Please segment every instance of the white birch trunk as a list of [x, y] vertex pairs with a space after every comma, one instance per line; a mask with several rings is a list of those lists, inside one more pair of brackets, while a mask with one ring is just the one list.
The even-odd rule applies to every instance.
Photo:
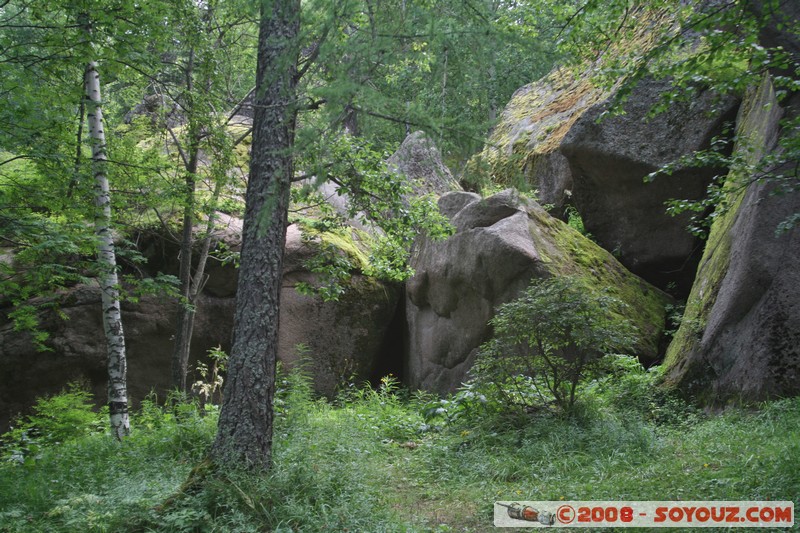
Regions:
[[113, 434], [118, 440], [130, 434], [126, 382], [126, 363], [125, 344], [122, 325], [114, 243], [110, 227], [111, 213], [109, 186], [105, 169], [107, 158], [102, 116], [102, 105], [99, 75], [95, 61], [87, 65], [85, 76], [85, 89], [87, 100], [87, 114], [95, 179], [95, 232], [97, 236], [98, 256], [102, 302], [103, 321], [108, 353], [108, 402], [110, 413], [110, 423]]

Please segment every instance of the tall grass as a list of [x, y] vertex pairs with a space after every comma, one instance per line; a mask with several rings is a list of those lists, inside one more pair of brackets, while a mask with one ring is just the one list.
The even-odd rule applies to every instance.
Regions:
[[[709, 417], [667, 402], [659, 409], [672, 409], [674, 417], [650, 417], [597, 400], [581, 416], [566, 418], [547, 412], [528, 414], [496, 412], [490, 415], [462, 417], [448, 422], [425, 419], [425, 406], [432, 399], [408, 394], [387, 379], [377, 391], [367, 387], [342, 394], [334, 404], [312, 398], [308, 381], [300, 375], [282, 376], [278, 397], [273, 470], [261, 476], [242, 470], [208, 475], [200, 485], [181, 488], [192, 468], [202, 461], [215, 432], [216, 411], [203, 414], [191, 403], [171, 402], [165, 407], [148, 401], [134, 417], [134, 435], [119, 444], [104, 434], [82, 433], [59, 442], [43, 443], [22, 462], [7, 441], [0, 469], [0, 532], [150, 531], [311, 532], [349, 531], [356, 532], [488, 531], [491, 527], [494, 500], [655, 499], [800, 500], [800, 399], [764, 404], [760, 410], [733, 410]], [[606, 400], [621, 395], [604, 392]]]

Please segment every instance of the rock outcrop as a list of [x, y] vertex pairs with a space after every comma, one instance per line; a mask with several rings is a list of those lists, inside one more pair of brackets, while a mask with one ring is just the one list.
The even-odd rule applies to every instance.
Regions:
[[[0, 428], [4, 428], [15, 415], [30, 406], [37, 397], [57, 393], [70, 381], [80, 381], [89, 385], [100, 403], [105, 399], [107, 376], [105, 338], [103, 332], [99, 287], [85, 285], [72, 288], [58, 298], [58, 313], [51, 309], [40, 313], [41, 329], [50, 334], [46, 344], [52, 351], [42, 352], [37, 351], [27, 332], [19, 332], [7, 321], [0, 323]], [[122, 308], [128, 360], [128, 385], [130, 397], [137, 403], [153, 389], [163, 398], [170, 384], [170, 358], [177, 306], [173, 299], [145, 296], [137, 303], [124, 302]], [[193, 364], [211, 348], [219, 345], [228, 348], [233, 311], [233, 300], [202, 295], [197, 306], [195, 334], [191, 356]]]
[[738, 101], [732, 97], [722, 99], [711, 91], [704, 91], [690, 101], [673, 103], [664, 111], [650, 118], [651, 111], [671, 88], [669, 81], [644, 80], [636, 86], [623, 108], [624, 114], [598, 120], [611, 107], [608, 102], [598, 103], [586, 111], [569, 130], [559, 148], [569, 162], [573, 182], [573, 196], [586, 228], [604, 248], [614, 251], [615, 256], [631, 271], [663, 289], [670, 283], [677, 284], [678, 293], [688, 294], [702, 250], [702, 242], [687, 231], [688, 215], [673, 217], [667, 214], [665, 202], [674, 198], [696, 200], [704, 198], [710, 179], [726, 171], [719, 168], [682, 168], [667, 176], [660, 176], [650, 183], [643, 182], [648, 174], [695, 151], [707, 149], [712, 138], [722, 133], [723, 124], [735, 118]]
[[416, 273], [407, 283], [406, 307], [407, 327], [407, 380], [410, 386], [440, 392], [452, 391], [463, 381], [476, 356], [478, 347], [491, 335], [488, 322], [497, 306], [513, 299], [527, 286], [532, 278], [559, 275], [579, 275], [591, 280], [600, 288], [606, 288], [629, 306], [630, 316], [642, 336], [636, 353], [646, 359], [657, 358], [659, 342], [664, 323], [666, 295], [625, 270], [610, 254], [562, 222], [550, 216], [536, 203], [521, 196], [513, 188], [484, 199], [473, 193], [455, 192], [442, 196], [439, 202], [441, 211], [449, 217], [456, 230], [454, 235], [443, 241], [421, 240], [413, 263]]
[[440, 152], [433, 142], [421, 131], [417, 131], [408, 135], [399, 148], [387, 161], [389, 167], [402, 174], [407, 178], [416, 195], [431, 194], [440, 195], [453, 190], [459, 190], [460, 187], [443, 161]]
[[559, 150], [561, 142], [574, 123], [592, 106], [607, 99], [609, 93], [594, 86], [589, 80], [576, 77], [570, 72], [556, 70], [543, 79], [522, 87], [513, 94], [491, 134], [483, 151], [470, 163], [471, 171], [481, 174], [487, 173], [492, 182], [508, 186], [533, 187], [540, 205], [552, 206], [549, 211], [555, 216], [565, 219], [565, 207], [571, 204], [573, 181], [568, 162]]
[[[800, 394], [800, 230], [796, 228], [776, 235], [778, 224], [800, 211], [800, 193], [776, 194], [777, 180], [754, 180], [751, 176], [729, 175], [729, 185], [750, 182], [747, 188], [731, 194], [728, 199], [729, 209], [715, 218], [680, 328], [669, 347], [666, 360], [667, 382], [702, 403], [717, 404], [729, 401], [753, 402], [770, 398]], [[737, 122], [740, 144], [736, 147], [751, 164], [755, 164], [774, 147], [780, 131], [779, 120], [782, 112], [769, 79], [765, 79], [762, 85], [747, 96]], [[769, 169], [778, 174], [788, 169]], [[794, 105], [800, 104], [796, 94]]]
[[[279, 359], [291, 366], [302, 356], [307, 358], [307, 368], [319, 393], [332, 395], [340, 379], [355, 377], [358, 381], [369, 379], [380, 369], [387, 367], [386, 357], [400, 358], [400, 347], [384, 346], [385, 334], [394, 317], [400, 295], [399, 287], [356, 274], [338, 301], [324, 302], [321, 297], [300, 295], [295, 288], [300, 281], [314, 283], [316, 276], [305, 268], [304, 261], [314, 253], [314, 245], [303, 238], [299, 228], [292, 224], [287, 232], [279, 339]], [[5, 428], [11, 417], [32, 404], [37, 396], [56, 393], [70, 380], [80, 380], [89, 384], [100, 402], [105, 397], [106, 369], [105, 343], [101, 321], [99, 288], [79, 285], [65, 292], [59, 299], [60, 315], [52, 310], [41, 313], [42, 329], [51, 335], [46, 345], [53, 351], [37, 352], [27, 332], [17, 332], [9, 321], [0, 322], [0, 428]], [[171, 353], [175, 328], [176, 301], [147, 295], [137, 303], [124, 302], [122, 312], [127, 344], [129, 393], [135, 404], [153, 389], [162, 396], [169, 386]], [[210, 259], [207, 272], [211, 275], [197, 306], [190, 369], [214, 346], [229, 350], [233, 323], [237, 271], [233, 265]], [[162, 272], [176, 268], [177, 245], [170, 245], [164, 240], [150, 240], [144, 250]], [[226, 218], [217, 235], [235, 251], [238, 245], [237, 220]], [[299, 353], [298, 345], [307, 346], [307, 352]]]
[[688, 294], [702, 249], [702, 243], [686, 230], [687, 218], [667, 216], [665, 202], [673, 198], [696, 200], [704, 196], [711, 178], [724, 170], [712, 168], [685, 168], [649, 183], [643, 182], [646, 176], [664, 165], [696, 150], [707, 148], [711, 139], [722, 131], [723, 122], [734, 119], [738, 103], [734, 98], [720, 99], [708, 90], [690, 102], [676, 103], [665, 112], [650, 118], [649, 113], [669, 87], [668, 82], [645, 80], [636, 87], [625, 105], [623, 114], [597, 121], [612, 105], [614, 90], [595, 87], [588, 78], [575, 77], [557, 70], [544, 79], [519, 89], [513, 96], [481, 155], [481, 163], [487, 165], [492, 182], [504, 184], [524, 183], [536, 188], [539, 203], [550, 206], [552, 215], [565, 219], [565, 206], [577, 206], [586, 228], [603, 247], [611, 251], [630, 270], [663, 289], [673, 285], [677, 294]]
[[569, 165], [560, 150], [561, 143], [573, 126], [589, 109], [606, 101], [616, 93], [618, 87], [601, 87], [594, 83], [593, 76], [602, 69], [604, 62], [629, 53], [633, 49], [644, 55], [656, 44], [651, 27], [674, 24], [667, 12], [646, 7], [636, 9], [637, 24], [623, 36], [619, 35], [594, 63], [587, 64], [582, 72], [577, 68], [558, 68], [542, 79], [522, 87], [515, 92], [489, 137], [483, 151], [470, 162], [468, 179], [482, 181], [487, 174], [492, 183], [524, 189], [534, 188], [538, 201], [554, 216], [566, 220], [568, 216], [568, 206], [576, 206], [573, 197], [573, 176]]
[[[646, 184], [643, 179], [650, 173], [694, 151], [707, 148], [711, 139], [722, 132], [722, 124], [735, 118], [738, 101], [705, 91], [689, 102], [673, 102], [665, 112], [650, 118], [650, 113], [670, 87], [669, 82], [648, 80], [641, 81], [627, 99], [622, 113], [597, 121], [616, 101], [618, 87], [598, 87], [590, 80], [598, 65], [592, 65], [582, 73], [558, 69], [542, 79], [518, 89], [505, 108], [482, 153], [471, 162], [469, 169], [478, 176], [485, 175], [495, 184], [535, 188], [538, 201], [554, 216], [566, 220], [571, 206], [576, 207], [588, 232], [606, 249], [613, 252], [622, 264], [651, 283], [684, 296], [688, 294], [702, 249], [702, 243], [686, 230], [688, 218], [667, 216], [665, 201], [675, 198], [694, 200], [704, 197], [711, 178], [727, 170], [712, 168], [685, 168]], [[629, 42], [617, 44], [623, 50], [627, 45], [646, 51], [650, 45], [646, 23]], [[649, 18], [653, 24], [667, 23], [651, 13]]]

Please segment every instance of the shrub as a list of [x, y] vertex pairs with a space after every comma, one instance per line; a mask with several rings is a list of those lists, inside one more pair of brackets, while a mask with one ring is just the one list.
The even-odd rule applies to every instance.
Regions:
[[561, 277], [534, 281], [520, 298], [499, 307], [491, 322], [496, 336], [481, 347], [473, 372], [478, 382], [500, 397], [505, 404], [529, 407], [554, 402], [561, 410], [570, 411], [574, 406], [580, 382], [595, 375], [600, 369], [599, 361], [605, 353], [629, 350], [635, 342], [635, 328], [619, 313], [625, 308], [622, 302], [606, 294], [592, 290], [588, 284], [576, 277]]
[[108, 418], [107, 407], [96, 413], [91, 393], [78, 383], [71, 383], [60, 393], [50, 397], [40, 397], [32, 408], [32, 414], [18, 420], [13, 428], [2, 436], [4, 454], [17, 461], [24, 461], [36, 456], [40, 447], [68, 441], [92, 433], [98, 433], [105, 430]]

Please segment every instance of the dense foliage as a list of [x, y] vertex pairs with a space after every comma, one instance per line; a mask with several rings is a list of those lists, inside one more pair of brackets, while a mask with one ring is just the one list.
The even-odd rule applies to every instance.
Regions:
[[[199, 220], [212, 229], [214, 212], [241, 215], [251, 129], [245, 117], [251, 117], [258, 10], [249, 2], [100, 2], [10, 2], [0, 6], [0, 60], [4, 66], [0, 100], [0, 221], [3, 244], [14, 248], [14, 266], [1, 260], [0, 293], [18, 327], [34, 331], [42, 348], [47, 335], [36, 330], [35, 309], [27, 301], [94, 277], [91, 193], [92, 182], [80, 83], [86, 61], [97, 60], [103, 72], [113, 219], [120, 236], [132, 237], [152, 230], [182, 243], [180, 279], [160, 278], [163, 291], [177, 284], [184, 304], [193, 305], [191, 279], [202, 279], [203, 271], [190, 272], [193, 239], [204, 240], [209, 231], [190, 232]], [[479, 147], [499, 108], [518, 86], [544, 73], [552, 62], [551, 9], [522, 3], [387, 2], [379, 7], [365, 1], [331, 2], [320, 0], [303, 4], [296, 157], [298, 175], [312, 177], [315, 183], [331, 178], [353, 189], [353, 213], [366, 212], [384, 228], [386, 236], [375, 243], [375, 272], [396, 280], [408, 275], [405, 259], [411, 232], [426, 226], [436, 232], [440, 223], [424, 219], [432, 210], [430, 202], [415, 198], [410, 206], [396, 203], [404, 194], [401, 184], [377, 166], [374, 156], [392, 152], [410, 129], [426, 129], [456, 161]], [[145, 269], [136, 251], [121, 238], [116, 244], [127, 283], [135, 283]]]

